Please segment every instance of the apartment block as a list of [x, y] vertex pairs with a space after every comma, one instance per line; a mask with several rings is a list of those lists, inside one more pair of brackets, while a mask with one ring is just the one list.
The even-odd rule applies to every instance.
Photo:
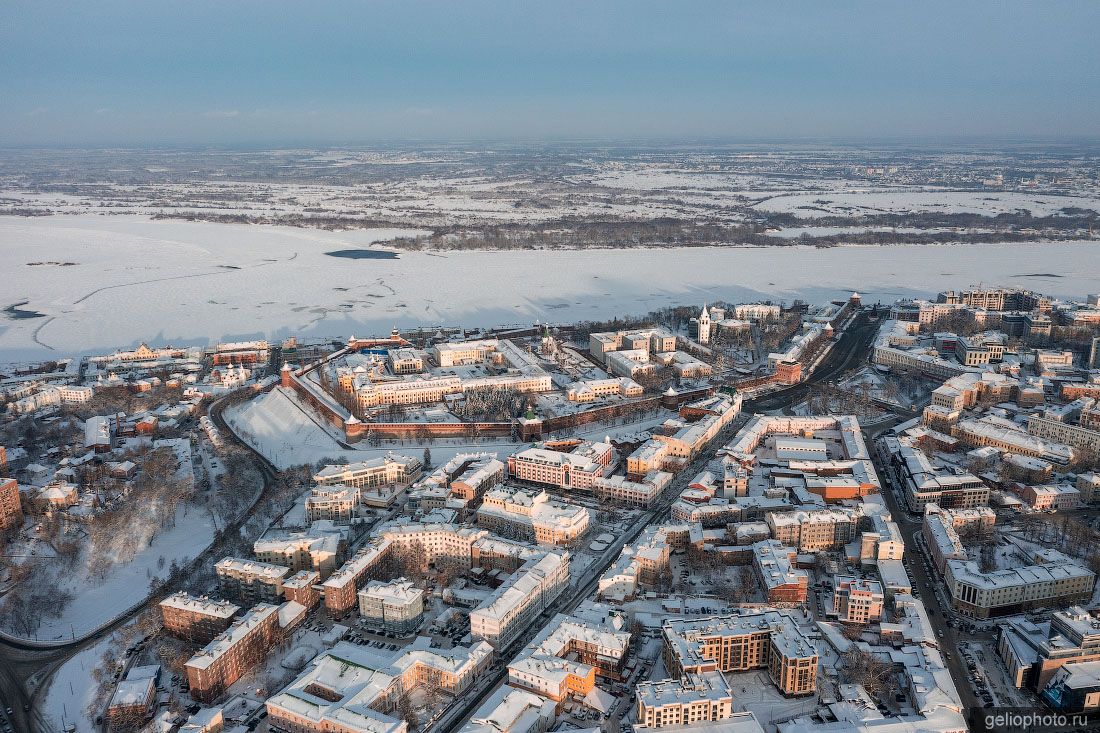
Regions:
[[664, 651], [666, 670], [674, 677], [713, 671], [728, 672], [767, 669], [774, 684], [785, 695], [812, 694], [816, 689], [816, 679], [819, 657], [812, 641], [801, 632], [791, 615], [778, 611], [768, 610], [740, 615], [720, 616], [698, 619], [669, 619], [663, 623]]
[[165, 630], [178, 638], [197, 643], [206, 644], [229, 627], [234, 616], [240, 611], [240, 607], [226, 601], [193, 596], [185, 592], [177, 592], [159, 603]]
[[383, 630], [398, 635], [404, 636], [415, 632], [423, 622], [424, 608], [424, 592], [403, 577], [392, 581], [370, 581], [358, 594], [360, 615]]
[[553, 500], [543, 490], [527, 490], [511, 487], [498, 487], [485, 494], [481, 507], [477, 510], [477, 522], [479, 526], [506, 537], [534, 542], [546, 545], [565, 545], [575, 542], [588, 531], [593, 519], [591, 510], [581, 506]]
[[290, 572], [290, 568], [262, 562], [228, 557], [215, 564], [219, 595], [237, 600], [247, 605], [260, 602], [273, 603], [279, 602], [283, 595], [282, 582]]
[[834, 576], [833, 587], [833, 611], [837, 614], [839, 621], [846, 623], [861, 624], [876, 623], [882, 620], [884, 608], [884, 594], [882, 585], [877, 581], [841, 576]]
[[0, 532], [21, 526], [23, 519], [23, 514], [17, 480], [0, 478]]
[[469, 614], [472, 638], [483, 639], [498, 650], [506, 649], [519, 635], [569, 584], [569, 554], [547, 553], [541, 557], [529, 559], [479, 606]]
[[277, 640], [279, 633], [279, 606], [261, 603], [256, 605], [225, 632], [214, 639], [188, 661], [185, 666], [192, 697], [199, 701], [209, 703], [218, 697], [238, 679], [263, 661], [267, 653]]
[[517, 480], [569, 489], [590, 490], [596, 480], [605, 476], [614, 456], [614, 447], [608, 443], [583, 443], [569, 452], [564, 452], [542, 448], [530, 448], [516, 453], [508, 457], [508, 473]]

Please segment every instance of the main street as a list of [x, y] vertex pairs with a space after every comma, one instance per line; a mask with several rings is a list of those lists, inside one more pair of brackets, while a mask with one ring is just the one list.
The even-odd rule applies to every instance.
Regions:
[[[973, 708], [982, 706], [971, 688], [961, 654], [958, 653], [960, 640], [956, 629], [949, 626], [947, 622], [951, 615], [950, 609], [945, 608], [936, 587], [938, 580], [933, 574], [927, 559], [920, 549], [917, 540], [922, 525], [920, 520], [911, 516], [899, 500], [902, 495], [888, 466], [883, 463], [877, 449], [872, 449], [872, 457], [882, 485], [882, 494], [902, 536], [905, 545], [904, 558], [915, 593], [919, 595], [927, 610], [930, 622], [938, 638], [946, 663], [965, 708]], [[883, 424], [867, 434], [867, 443], [872, 447], [877, 437], [893, 428], [894, 424]]]

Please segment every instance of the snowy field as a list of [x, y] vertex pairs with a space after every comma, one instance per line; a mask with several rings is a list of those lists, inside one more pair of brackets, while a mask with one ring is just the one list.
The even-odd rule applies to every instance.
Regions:
[[900, 189], [896, 191], [867, 191], [804, 193], [774, 196], [756, 205], [760, 210], [789, 213], [799, 217], [812, 218], [827, 216], [859, 216], [889, 213], [969, 213], [990, 216], [1027, 209], [1034, 216], [1052, 215], [1064, 208], [1080, 208], [1100, 211], [1100, 198], [1092, 197], [1068, 196], [1041, 193], [934, 191], [915, 191]]
[[405, 252], [395, 259], [343, 259], [324, 254], [333, 250], [365, 247], [407, 233], [401, 230], [327, 231], [281, 227], [152, 220], [137, 216], [78, 215], [36, 218], [0, 217], [0, 252], [7, 266], [1, 310], [16, 304], [20, 312], [41, 313], [43, 317], [22, 317], [0, 312], [0, 362], [106, 351], [143, 342], [181, 345], [288, 335], [341, 337], [388, 332], [393, 326], [444, 325], [486, 326], [540, 321], [565, 322], [647, 312], [668, 305], [717, 300], [802, 299], [818, 304], [859, 290], [870, 301], [933, 295], [940, 290], [979, 282], [1032, 288], [1059, 296], [1083, 298], [1100, 276], [1100, 251], [1094, 243], [812, 248], [808, 247], [651, 249], [564, 251]]

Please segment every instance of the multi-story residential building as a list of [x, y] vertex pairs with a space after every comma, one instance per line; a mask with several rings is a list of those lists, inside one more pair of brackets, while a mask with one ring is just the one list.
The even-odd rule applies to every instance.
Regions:
[[569, 584], [569, 554], [547, 553], [541, 557], [529, 559], [479, 606], [469, 613], [472, 638], [485, 640], [496, 649], [501, 650], [507, 648], [529, 624], [532, 620], [544, 611]]
[[315, 570], [301, 570], [283, 581], [283, 587], [284, 595], [287, 601], [294, 601], [309, 610], [320, 602], [320, 594], [318, 587], [321, 581], [321, 575]]
[[[653, 436], [654, 440], [665, 443], [667, 448], [666, 461], [671, 457], [688, 460], [695, 457], [719, 432], [739, 415], [743, 398], [739, 393], [731, 398], [724, 396], [710, 405], [704, 416], [697, 420], [683, 425], [670, 434], [657, 433]], [[652, 466], [649, 468], [659, 468], [662, 466]], [[628, 467], [628, 474], [632, 475]]]
[[342, 614], [355, 607], [357, 590], [369, 577], [372, 571], [384, 561], [392, 547], [392, 544], [384, 539], [377, 545], [369, 545], [361, 549], [322, 583], [325, 608], [332, 614]]
[[818, 510], [784, 512], [771, 512], [766, 515], [766, 520], [772, 531], [772, 536], [783, 545], [794, 547], [800, 552], [815, 552], [840, 549], [854, 537], [858, 516], [854, 511], [839, 509], [818, 509]]
[[[952, 429], [952, 436], [968, 447], [975, 448], [990, 446], [1012, 453], [1039, 458], [1055, 463], [1064, 465], [1074, 459], [1074, 451], [1069, 445], [1044, 439], [1035, 433], [1030, 434], [1011, 421], [992, 415], [987, 415], [980, 418], [959, 421]], [[1036, 431], [1044, 433], [1047, 427], [1045, 419], [1042, 424], [1036, 423]], [[1072, 427], [1056, 421], [1049, 421], [1059, 426]], [[1054, 428], [1056, 432], [1061, 432], [1061, 428]]]
[[399, 455], [392, 452], [381, 458], [348, 464], [327, 465], [312, 477], [315, 483], [322, 486], [342, 485], [359, 489], [359, 500], [369, 505], [388, 506], [404, 487], [416, 480], [422, 472], [422, 462], [417, 458]]
[[819, 657], [813, 642], [802, 633], [791, 615], [781, 611], [768, 610], [738, 615], [691, 619], [669, 619], [663, 625], [665, 667], [673, 677], [709, 672], [735, 672], [756, 669], [767, 669], [774, 684], [786, 695], [803, 695], [815, 692]]
[[647, 508], [660, 498], [672, 479], [672, 473], [656, 470], [649, 470], [640, 481], [632, 481], [623, 476], [598, 477], [592, 486], [597, 500], [603, 503], [634, 507]]
[[649, 439], [643, 443], [627, 457], [627, 477], [632, 480], [637, 480], [653, 471], [662, 471], [666, 465], [666, 460], [670, 455], [669, 443], [653, 439]]
[[103, 715], [104, 721], [109, 727], [122, 730], [134, 727], [135, 722], [143, 722], [151, 715], [155, 701], [160, 670], [158, 665], [136, 665], [131, 667], [124, 678], [118, 682]]
[[23, 515], [18, 484], [15, 479], [0, 478], [0, 532], [21, 526], [23, 519]]
[[508, 683], [515, 687], [529, 690], [557, 702], [563, 702], [569, 695], [584, 696], [594, 689], [596, 676], [620, 681], [631, 636], [628, 632], [618, 631], [608, 626], [557, 614], [508, 665]]
[[1070, 604], [1090, 599], [1096, 578], [1094, 573], [1062, 554], [1052, 550], [1045, 550], [1035, 554], [1038, 564], [983, 573], [973, 561], [947, 560], [944, 579], [953, 605], [962, 615], [978, 618], [985, 618], [1015, 614], [1035, 608]]
[[234, 616], [240, 611], [239, 607], [227, 601], [192, 596], [185, 592], [177, 592], [159, 603], [165, 630], [169, 633], [182, 639], [195, 643], [206, 644], [228, 628]]
[[370, 581], [358, 594], [360, 615], [374, 626], [397, 635], [404, 636], [415, 632], [422, 623], [424, 614], [424, 591], [414, 586], [411, 581], [401, 578], [391, 581]]
[[306, 520], [311, 523], [318, 521], [349, 522], [359, 515], [359, 511], [361, 506], [360, 493], [357, 488], [336, 484], [312, 487], [305, 503]]
[[1100, 500], [1100, 474], [1093, 472], [1078, 474], [1075, 485], [1080, 494], [1080, 499], [1083, 504], [1092, 504]]
[[877, 581], [837, 575], [833, 581], [833, 610], [841, 622], [859, 624], [875, 623], [882, 619], [884, 607], [884, 594], [882, 584]]
[[68, 385], [60, 385], [58, 388], [58, 394], [61, 404], [85, 404], [91, 401], [94, 395], [94, 390], [91, 386]]
[[254, 543], [253, 552], [258, 560], [265, 563], [284, 566], [296, 572], [302, 570], [313, 570], [318, 572], [322, 578], [326, 578], [343, 562], [347, 542], [346, 533], [337, 529], [329, 522], [318, 522], [305, 531], [285, 530], [270, 530]]
[[401, 697], [413, 694], [419, 686], [429, 685], [453, 697], [460, 697], [488, 667], [492, 659], [493, 649], [483, 642], [469, 647], [456, 647], [444, 650], [430, 646], [430, 639], [419, 638], [403, 650], [387, 657], [354, 645], [342, 643], [314, 658], [309, 667], [282, 691], [267, 700], [266, 707], [271, 725], [289, 733], [404, 733], [409, 729], [397, 706]]
[[251, 604], [259, 602], [276, 603], [280, 601], [283, 595], [282, 584], [284, 579], [290, 572], [290, 568], [256, 561], [227, 557], [215, 564], [215, 571], [218, 581], [218, 591], [221, 596], [239, 600], [246, 604]]
[[950, 470], [935, 466], [923, 451], [912, 445], [908, 440], [889, 435], [881, 442], [888, 457], [888, 464], [893, 471], [899, 484], [903, 487], [909, 510], [913, 512], [923, 512], [926, 505], [933, 503], [946, 508], [967, 508], [988, 505], [989, 489], [979, 477], [961, 470]]
[[1028, 418], [1027, 433], [1043, 440], [1100, 452], [1100, 431], [1084, 425], [1065, 422], [1043, 415], [1033, 414]]
[[1028, 485], [1016, 485], [1015, 493], [1036, 511], [1061, 511], [1077, 509], [1081, 502], [1081, 495], [1076, 487], [1066, 484], [1034, 486]]
[[709, 671], [697, 673], [686, 673], [678, 679], [638, 682], [635, 691], [638, 724], [635, 729], [643, 731], [685, 726], [700, 726], [706, 723], [715, 723], [731, 718], [734, 714], [732, 709], [733, 695], [725, 678], [718, 672]]
[[418, 560], [426, 571], [429, 564], [453, 563], [465, 568], [470, 568], [474, 553], [473, 546], [476, 541], [487, 536], [489, 532], [464, 525], [433, 523], [429, 524], [404, 521], [392, 521], [377, 528], [378, 541], [361, 549], [322, 583], [326, 610], [336, 614], [344, 613], [356, 605], [356, 591], [369, 579], [377, 567], [394, 553]]
[[1003, 334], [984, 334], [979, 336], [969, 337], [959, 337], [955, 344], [955, 355], [959, 362], [965, 366], [982, 366], [1003, 360], [1005, 349], [1005, 340]]
[[[932, 556], [933, 564], [942, 575], [945, 571], [947, 562], [951, 560], [965, 561], [969, 558], [958, 534], [948, 518], [943, 513], [934, 511], [926, 511], [922, 527], [923, 536]], [[935, 504], [929, 504], [927, 508], [935, 507]]]
[[464, 502], [472, 502], [483, 496], [490, 489], [501, 484], [504, 480], [506, 467], [501, 461], [497, 460], [495, 453], [483, 454], [460, 454], [446, 464], [445, 469], [454, 465], [454, 471], [448, 474], [449, 480], [448, 487], [452, 496]]
[[956, 304], [993, 311], [1029, 311], [1037, 309], [1049, 311], [1052, 305], [1050, 299], [1033, 292], [1024, 290], [1004, 288], [988, 289], [975, 288], [970, 290], [941, 292], [937, 297], [937, 302], [950, 305]]
[[545, 544], [562, 545], [574, 543], [587, 531], [592, 521], [592, 512], [585, 507], [552, 500], [543, 490], [532, 491], [511, 487], [498, 487], [485, 494], [482, 505], [477, 512], [478, 525], [503, 536]]
[[508, 474], [521, 481], [553, 486], [564, 489], [590, 490], [596, 479], [604, 477], [608, 472], [614, 456], [614, 447], [608, 443], [583, 443], [569, 453], [541, 448], [529, 448], [508, 457]]
[[752, 547], [753, 555], [753, 567], [758, 581], [765, 592], [767, 598], [770, 603], [803, 603], [807, 600], [809, 581], [809, 577], [806, 571], [795, 567], [793, 561], [797, 551], [793, 548], [784, 546], [782, 542], [773, 539], [754, 543]]
[[422, 478], [409, 489], [408, 502], [411, 507], [422, 510], [444, 509], [457, 511], [459, 519], [466, 520], [485, 493], [503, 482], [506, 469], [504, 464], [496, 458], [496, 453], [459, 454], [428, 476]]
[[225, 632], [214, 639], [190, 659], [185, 666], [192, 697], [201, 702], [211, 702], [225, 692], [228, 687], [262, 661], [279, 636], [279, 606], [263, 603], [256, 605]]

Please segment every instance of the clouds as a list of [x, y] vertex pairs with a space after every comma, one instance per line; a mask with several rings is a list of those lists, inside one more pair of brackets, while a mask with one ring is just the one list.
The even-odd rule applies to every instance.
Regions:
[[526, 4], [481, 1], [400, 3], [324, 1], [273, 5], [255, 0], [222, 3], [206, 0], [172, 5], [123, 0], [74, 7], [14, 0], [9, 22], [0, 27], [0, 97], [12, 108], [41, 112], [0, 117], [0, 139], [16, 143], [134, 144], [148, 142], [364, 141], [412, 137], [692, 137], [1092, 134], [1100, 112], [1100, 51], [1090, 34], [1100, 20], [1100, 3], [901, 3], [629, 2]]

